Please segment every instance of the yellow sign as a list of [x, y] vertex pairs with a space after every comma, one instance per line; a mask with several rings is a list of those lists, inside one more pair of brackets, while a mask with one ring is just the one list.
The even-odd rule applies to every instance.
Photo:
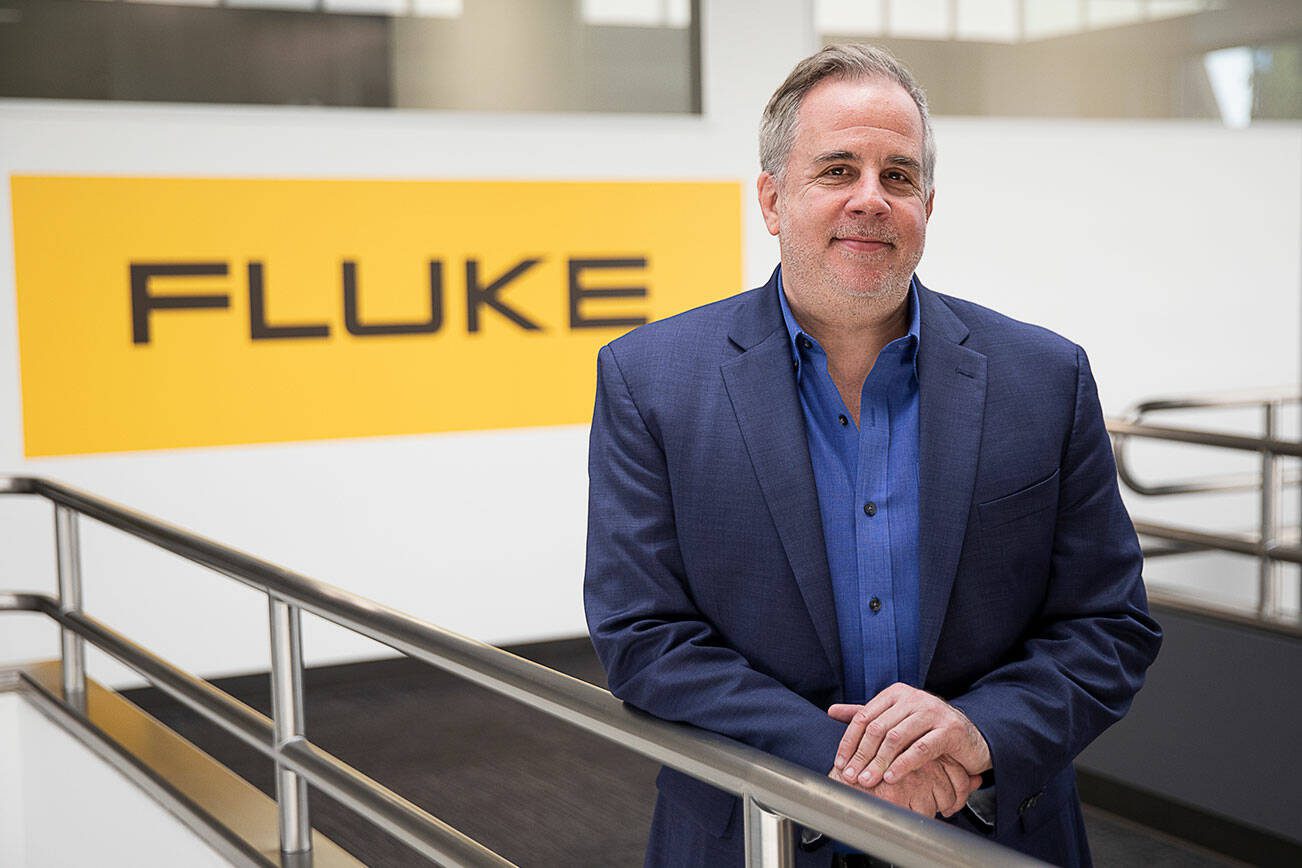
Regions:
[[739, 183], [443, 182], [39, 177], [11, 178], [25, 446], [27, 456], [36, 456], [583, 423], [591, 417], [597, 348], [630, 328], [736, 292], [741, 282], [741, 193]]

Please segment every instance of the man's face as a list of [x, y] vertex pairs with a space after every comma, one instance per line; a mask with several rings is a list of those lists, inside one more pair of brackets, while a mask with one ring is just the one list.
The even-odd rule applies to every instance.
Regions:
[[924, 193], [922, 173], [923, 131], [920, 113], [905, 89], [890, 80], [874, 79], [824, 80], [807, 93], [798, 114], [797, 130], [786, 168], [780, 179], [764, 172], [758, 183], [760, 203], [769, 232], [779, 236], [785, 284], [805, 299], [904, 298], [911, 276], [922, 254], [933, 197]]

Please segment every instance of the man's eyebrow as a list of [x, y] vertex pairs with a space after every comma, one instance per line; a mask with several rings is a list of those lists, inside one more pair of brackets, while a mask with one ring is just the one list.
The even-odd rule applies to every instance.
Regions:
[[856, 161], [860, 158], [853, 152], [842, 150], [826, 152], [817, 156], [814, 161], [816, 163], [828, 163], [850, 161]]
[[[820, 154], [814, 158], [814, 164], [824, 164], [842, 162], [860, 162], [860, 156], [855, 152], [844, 150], [835, 150]], [[921, 165], [917, 159], [909, 156], [896, 154], [888, 156], [884, 162], [888, 165], [904, 167], [917, 172], [921, 172]]]
[[915, 159], [911, 157], [903, 155], [890, 155], [885, 161], [887, 165], [899, 166], [911, 169], [917, 171], [921, 171], [921, 164]]

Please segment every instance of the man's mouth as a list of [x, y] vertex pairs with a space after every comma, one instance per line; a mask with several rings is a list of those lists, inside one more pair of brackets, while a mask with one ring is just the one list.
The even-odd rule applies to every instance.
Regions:
[[891, 242], [867, 236], [839, 236], [834, 238], [835, 242], [852, 250], [868, 252], [883, 250], [894, 246]]

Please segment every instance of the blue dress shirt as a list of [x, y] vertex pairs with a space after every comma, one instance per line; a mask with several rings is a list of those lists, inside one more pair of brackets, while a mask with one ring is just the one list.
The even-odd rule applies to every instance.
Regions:
[[883, 347], [862, 389], [860, 425], [856, 426], [829, 373], [827, 355], [814, 338], [803, 331], [789, 308], [779, 273], [778, 291], [792, 350], [809, 451], [819, 502], [837, 617], [846, 702], [863, 703], [896, 680], [919, 687], [918, 462], [919, 395], [916, 362], [919, 333], [919, 306], [916, 285], [910, 282], [908, 333]]

